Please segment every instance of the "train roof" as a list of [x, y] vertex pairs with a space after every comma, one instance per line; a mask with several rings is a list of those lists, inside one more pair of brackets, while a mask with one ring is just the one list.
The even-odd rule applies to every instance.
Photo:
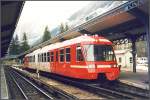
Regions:
[[36, 54], [39, 53], [47, 52], [54, 49], [61, 48], [67, 46], [69, 46], [75, 44], [86, 42], [95, 42], [97, 39], [101, 42], [105, 42], [111, 44], [112, 44], [111, 41], [110, 41], [107, 39], [103, 37], [95, 36], [97, 35], [93, 36], [82, 35], [82, 36], [77, 37], [72, 39], [61, 42], [59, 42], [52, 44], [46, 46], [42, 48], [36, 50], [31, 53], [30, 53], [25, 56], [31, 56]]

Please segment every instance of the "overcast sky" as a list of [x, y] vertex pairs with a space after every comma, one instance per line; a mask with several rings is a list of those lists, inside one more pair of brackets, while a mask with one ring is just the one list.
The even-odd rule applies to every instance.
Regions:
[[26, 1], [23, 9], [14, 35], [17, 34], [18, 34], [20, 41], [22, 38], [22, 33], [25, 32], [27, 33], [27, 36], [30, 43], [31, 43], [35, 40], [42, 36], [45, 27], [47, 24], [50, 30], [51, 30], [57, 26], [60, 25], [61, 22], [66, 22], [67, 19], [74, 13], [80, 9], [84, 7], [90, 3], [90, 1]]

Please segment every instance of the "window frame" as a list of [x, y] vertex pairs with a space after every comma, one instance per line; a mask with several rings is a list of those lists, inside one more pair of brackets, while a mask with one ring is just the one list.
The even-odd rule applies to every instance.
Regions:
[[47, 62], [50, 62], [50, 52], [47, 52], [47, 57], [46, 55], [47, 58]]
[[42, 62], [42, 53], [40, 53], [40, 62]]
[[[64, 63], [65, 61], [64, 50], [66, 49], [62, 48], [60, 49], [59, 50], [59, 61], [60, 63]], [[62, 60], [61, 62], [61, 57], [63, 55], [63, 62]], [[63, 54], [62, 54], [61, 55], [61, 50], [63, 50]]]
[[39, 53], [38, 55], [38, 63], [39, 61]]
[[47, 53], [45, 51], [44, 56], [44, 62], [47, 62]]
[[42, 62], [44, 62], [44, 54], [42, 52]]
[[[84, 60], [84, 56], [82, 52], [81, 46], [79, 45], [77, 45], [76, 48], [76, 62], [83, 62]], [[80, 47], [81, 53], [83, 60], [78, 60], [78, 55], [77, 50], [80, 50], [78, 48]]]
[[[50, 62], [54, 62], [54, 51], [52, 51], [50, 52]], [[53, 59], [52, 58], [53, 58]], [[53, 60], [53, 61], [52, 61]]]
[[60, 61], [59, 60], [58, 54], [59, 56], [58, 51], [56, 51], [56, 62]]
[[[71, 49], [72, 48], [68, 47], [66, 48], [65, 47], [65, 52], [64, 56], [65, 54], [65, 59], [66, 63], [70, 63], [71, 61]], [[70, 56], [69, 61], [67, 61], [67, 55], [69, 55]], [[69, 49], [70, 50], [68, 54], [67, 52], [67, 49]]]
[[122, 63], [122, 57], [119, 57], [119, 63]]

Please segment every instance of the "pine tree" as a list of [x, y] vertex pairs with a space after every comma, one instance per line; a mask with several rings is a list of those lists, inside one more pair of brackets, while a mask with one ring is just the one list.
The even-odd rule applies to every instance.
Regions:
[[28, 43], [26, 33], [23, 33], [23, 40], [21, 48], [21, 51], [24, 52], [30, 49], [30, 47]]
[[18, 35], [16, 35], [15, 38], [13, 36], [10, 46], [9, 51], [9, 55], [18, 55], [20, 52], [20, 44], [18, 39]]
[[20, 44], [18, 39], [18, 35], [16, 35], [15, 40], [15, 48], [16, 54], [19, 54], [20, 52]]
[[65, 29], [63, 23], [61, 23], [60, 28], [60, 33], [66, 32], [65, 31]]
[[48, 31], [48, 26], [45, 27], [45, 28], [43, 37], [42, 42], [49, 40], [51, 38], [51, 34], [49, 30]]
[[9, 47], [9, 55], [14, 55], [15, 51], [14, 49], [16, 48], [14, 48], [15, 44], [15, 40], [14, 37], [13, 37]]
[[67, 23], [66, 22], [65, 31], [69, 30], [69, 27]]

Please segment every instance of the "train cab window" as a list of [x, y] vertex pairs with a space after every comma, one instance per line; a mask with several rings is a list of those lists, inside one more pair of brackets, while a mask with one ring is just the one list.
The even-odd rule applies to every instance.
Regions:
[[46, 53], [44, 53], [44, 62], [47, 62], [46, 55]]
[[79, 61], [83, 61], [84, 60], [83, 57], [82, 53], [81, 48], [80, 46], [77, 46], [76, 51], [76, 60]]
[[50, 62], [50, 55], [48, 51], [47, 54], [47, 62]]
[[56, 51], [56, 61], [58, 61], [58, 51]]
[[66, 62], [70, 62], [70, 48], [66, 48]]
[[51, 52], [50, 54], [51, 62], [55, 61], [54, 60], [54, 52]]
[[59, 55], [60, 59], [60, 62], [64, 62], [64, 49], [61, 49], [60, 52], [60, 57]]

